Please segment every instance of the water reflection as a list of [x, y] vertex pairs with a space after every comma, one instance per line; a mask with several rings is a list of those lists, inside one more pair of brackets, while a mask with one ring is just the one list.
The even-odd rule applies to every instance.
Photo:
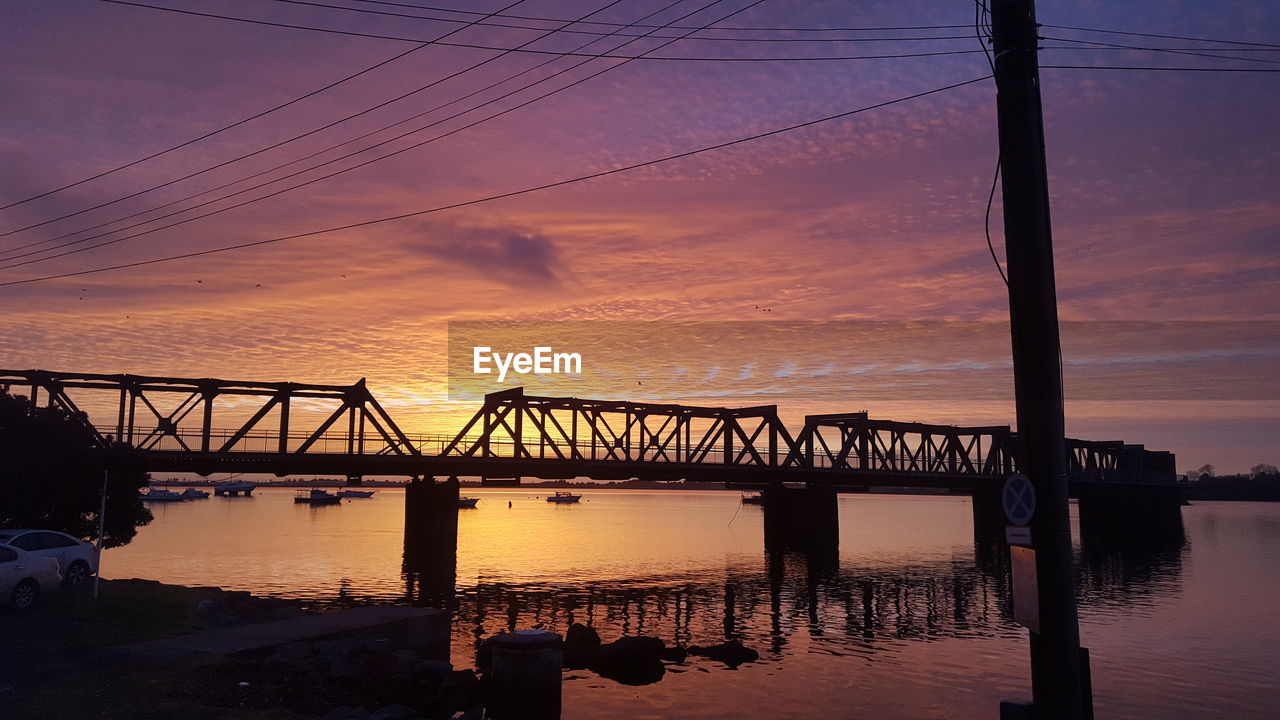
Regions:
[[[404, 573], [405, 601], [411, 604], [448, 607], [454, 615], [454, 664], [473, 662], [484, 637], [535, 626], [562, 633], [574, 622], [593, 626], [606, 641], [625, 636], [653, 636], [672, 646], [711, 644], [737, 639], [761, 652], [767, 662], [798, 653], [821, 653], [835, 656], [893, 654], [906, 642], [930, 642], [948, 638], [1020, 637], [1024, 632], [1012, 622], [1008, 599], [1008, 567], [999, 554], [983, 553], [976, 547], [974, 554], [898, 567], [842, 565], [837, 555], [767, 550], [759, 563], [738, 562], [715, 574], [638, 576], [610, 581], [559, 584], [486, 582], [454, 589], [455, 558], [435, 558], [432, 565]], [[1081, 549], [1077, 565], [1083, 606], [1094, 612], [1120, 611], [1132, 613], [1138, 599], [1177, 592], [1186, 539], [1171, 545], [1167, 539], [1155, 545], [1108, 545], [1095, 539]]]

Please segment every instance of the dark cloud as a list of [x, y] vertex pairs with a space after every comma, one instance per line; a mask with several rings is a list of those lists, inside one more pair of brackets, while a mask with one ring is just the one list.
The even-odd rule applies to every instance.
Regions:
[[419, 226], [419, 235], [409, 243], [408, 250], [424, 256], [473, 269], [479, 274], [502, 282], [511, 286], [526, 286], [530, 283], [552, 287], [560, 285], [557, 271], [561, 264], [558, 247], [548, 236], [520, 228], [495, 226], [463, 226], [454, 224], [434, 223]]

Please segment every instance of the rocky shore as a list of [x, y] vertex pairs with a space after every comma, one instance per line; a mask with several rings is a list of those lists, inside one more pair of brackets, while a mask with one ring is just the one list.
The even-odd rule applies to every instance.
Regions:
[[[14, 642], [14, 659], [26, 663], [20, 674], [15, 663], [0, 686], [0, 701], [16, 711], [63, 717], [107, 691], [120, 702], [98, 709], [95, 718], [133, 718], [136, 707], [146, 707], [153, 717], [262, 719], [319, 718], [326, 720], [479, 720], [492, 697], [485, 680], [493, 637], [480, 642], [475, 669], [456, 669], [447, 660], [448, 628], [446, 615], [435, 635], [445, 643], [427, 646], [385, 624], [356, 635], [310, 635], [314, 638], [267, 644], [250, 651], [128, 655], [126, 648], [188, 648], [247, 634], [275, 637], [264, 629], [317, 625], [339, 618], [339, 614], [311, 614], [298, 602], [209, 587], [181, 587], [140, 580], [104, 581], [102, 599], [95, 601], [79, 588], [19, 619], [12, 613], [0, 617], [0, 627]], [[631, 636], [604, 643], [594, 628], [574, 623], [564, 635], [563, 668], [588, 671], [623, 684], [640, 685], [660, 681], [671, 666], [702, 657], [731, 669], [760, 659], [758, 653], [735, 640], [709, 646], [671, 647], [660, 638]], [[75, 628], [77, 641], [64, 646], [49, 646], [48, 639], [69, 638], [68, 628]], [[368, 607], [341, 613], [390, 612], [394, 609]]]

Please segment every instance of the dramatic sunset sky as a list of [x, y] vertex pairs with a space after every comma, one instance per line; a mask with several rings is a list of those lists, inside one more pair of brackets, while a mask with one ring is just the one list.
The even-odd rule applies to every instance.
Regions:
[[[689, 151], [987, 76], [991, 72], [975, 36], [973, 3], [960, 0], [857, 2], [781, 0], [526, 0], [477, 26], [465, 23], [506, 7], [512, 0], [315, 0], [143, 0], [147, 5], [363, 34], [349, 35], [226, 20], [95, 0], [6, 0], [0, 8], [0, 206], [67, 185], [237, 122], [417, 47], [415, 43], [458, 32], [312, 97], [133, 167], [0, 211], [0, 367], [342, 383], [362, 377], [407, 430], [448, 433], [476, 403], [449, 395], [446, 353], [450, 321], [573, 322], [585, 364], [612, 380], [583, 385], [575, 394], [721, 405], [779, 404], [785, 415], [867, 409], [873, 416], [939, 422], [1013, 423], [1004, 286], [986, 247], [982, 219], [997, 157], [994, 84], [987, 80], [767, 138], [581, 183], [404, 219], [217, 254], [30, 283], [20, 281], [299, 234], [483, 198]], [[1125, 440], [1177, 452], [1181, 471], [1209, 462], [1229, 472], [1280, 459], [1280, 73], [1043, 69], [1042, 74], [1059, 289], [1070, 435]], [[1044, 2], [1038, 11], [1042, 24], [1231, 40], [1240, 45], [1043, 28], [1042, 65], [1280, 69], [1280, 3], [1225, 0]], [[611, 66], [618, 67], [542, 100], [393, 157], [235, 209], [93, 249], [85, 248], [261, 197], [453, 130]], [[663, 40], [544, 33], [601, 7], [580, 30], [609, 34], [632, 22], [699, 27], [744, 8], [712, 30], [656, 50]], [[55, 222], [18, 230], [181, 178], [372, 108], [490, 58], [497, 59], [371, 112], [210, 172]], [[653, 341], [655, 323], [728, 323], [717, 353]], [[499, 50], [534, 40], [526, 49], [694, 58], [618, 60]], [[451, 116], [579, 63], [583, 65], [473, 112]], [[1070, 40], [1189, 50], [1191, 56], [1085, 45]], [[765, 61], [758, 59], [947, 53], [913, 58]], [[991, 232], [1004, 257], [999, 192]], [[431, 111], [526, 70], [508, 83]], [[301, 170], [296, 177], [225, 197]], [[369, 151], [367, 146], [436, 123]]]

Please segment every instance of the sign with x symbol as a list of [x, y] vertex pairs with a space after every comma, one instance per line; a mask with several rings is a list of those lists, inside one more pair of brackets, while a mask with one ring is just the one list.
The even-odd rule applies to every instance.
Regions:
[[1012, 524], [1021, 526], [1029, 523], [1035, 512], [1036, 502], [1035, 491], [1028, 477], [1020, 473], [1014, 473], [1008, 477], [1003, 487], [1002, 496], [1003, 509], [1007, 518]]

